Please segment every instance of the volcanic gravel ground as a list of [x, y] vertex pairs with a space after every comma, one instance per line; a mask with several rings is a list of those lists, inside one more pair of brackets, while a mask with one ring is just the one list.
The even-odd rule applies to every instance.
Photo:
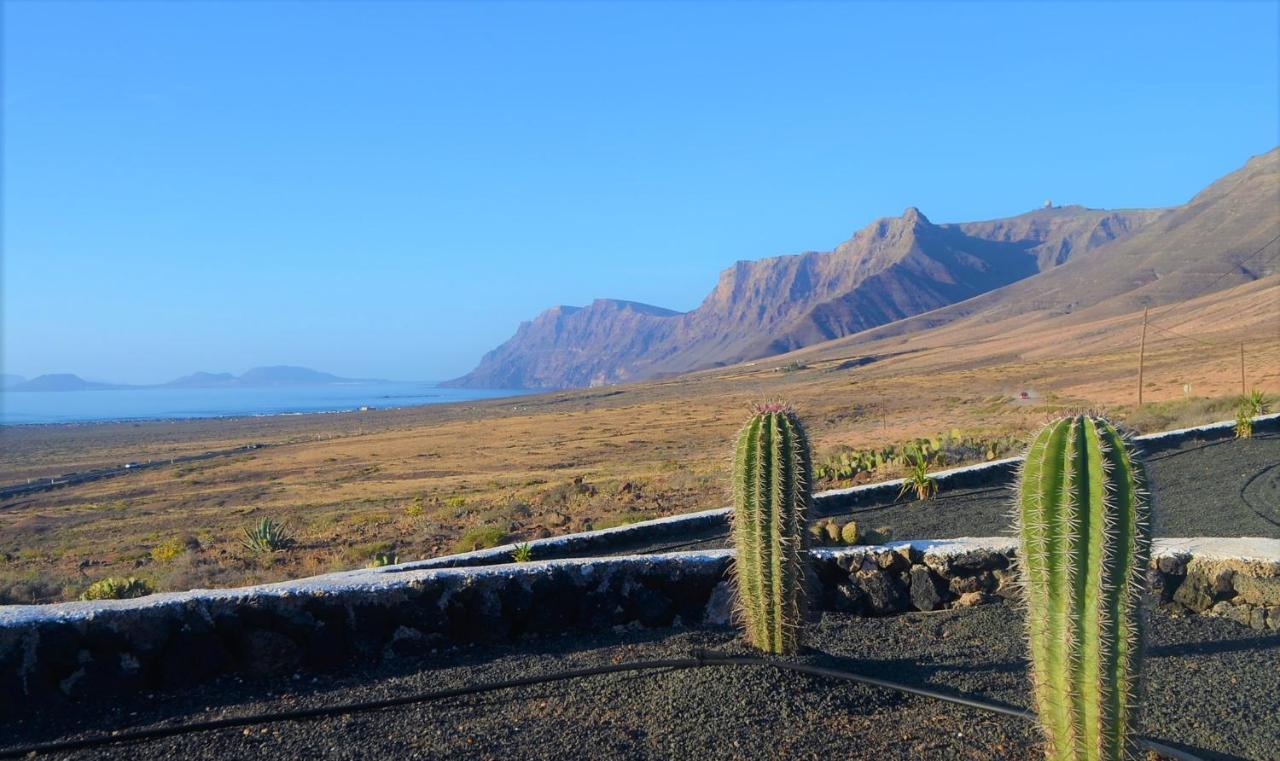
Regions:
[[[1270, 433], [1243, 440], [1226, 439], [1210, 442], [1189, 441], [1146, 457], [1149, 488], [1153, 497], [1154, 534], [1159, 537], [1224, 536], [1280, 537], [1280, 435]], [[831, 516], [837, 520], [855, 519], [866, 528], [889, 527], [893, 538], [951, 538], [965, 536], [994, 536], [1011, 534], [1009, 513], [1015, 489], [1012, 484], [942, 492], [935, 499], [925, 502], [914, 501], [869, 507]], [[728, 547], [725, 530], [692, 534], [685, 541], [677, 538], [620, 548], [610, 554]]]
[[[699, 669], [596, 676], [342, 716], [232, 728], [61, 754], [57, 758], [153, 759], [418, 758], [651, 758], [742, 759], [819, 758], [1040, 759], [1041, 750], [1035, 725], [1012, 717], [847, 682], [756, 667], [712, 666]], [[231, 678], [182, 693], [87, 705], [0, 727], [5, 744], [136, 727], [386, 697], [592, 665], [644, 659], [689, 656], [694, 648], [747, 653], [728, 629], [659, 631], [634, 628], [598, 634], [532, 638], [508, 645], [464, 648], [316, 678], [243, 681]], [[1177, 617], [1158, 611], [1152, 613], [1147, 667], [1149, 696], [1142, 724], [1148, 735], [1206, 758], [1278, 759], [1280, 753], [1280, 634], [1263, 635], [1226, 620], [1199, 616]], [[798, 660], [1025, 707], [1029, 701], [1020, 609], [1010, 604], [871, 619], [828, 613], [812, 632], [811, 649]]]

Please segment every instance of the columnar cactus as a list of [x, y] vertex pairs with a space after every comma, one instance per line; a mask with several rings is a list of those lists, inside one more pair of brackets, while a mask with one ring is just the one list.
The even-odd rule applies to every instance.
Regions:
[[1017, 508], [1020, 538], [1020, 566], [1026, 602], [1036, 710], [1046, 737], [1046, 757], [1052, 761], [1077, 760], [1115, 761], [1133, 756], [1143, 642], [1143, 601], [1151, 539], [1148, 506], [1142, 484], [1141, 468], [1114, 427], [1105, 420], [1085, 415], [1057, 419], [1039, 432], [1026, 455]]
[[793, 654], [800, 646], [805, 610], [805, 515], [811, 503], [812, 464], [808, 438], [791, 408], [780, 404], [759, 405], [739, 435], [735, 455], [733, 540], [736, 550], [736, 568], [740, 617], [751, 645], [773, 654]]

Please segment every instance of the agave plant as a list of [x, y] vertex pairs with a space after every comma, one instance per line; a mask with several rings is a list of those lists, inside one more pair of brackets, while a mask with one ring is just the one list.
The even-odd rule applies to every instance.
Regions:
[[1237, 404], [1235, 423], [1235, 437], [1240, 438], [1251, 438], [1253, 429], [1253, 417], [1269, 413], [1270, 401], [1260, 389], [1253, 389], [1249, 394], [1245, 394], [1240, 397]]
[[916, 499], [923, 501], [934, 497], [939, 489], [936, 479], [929, 475], [929, 465], [926, 455], [918, 450], [916, 450], [908, 454], [909, 471], [899, 493], [899, 498], [911, 493], [915, 494]]
[[1270, 401], [1261, 390], [1256, 388], [1242, 398], [1241, 403], [1248, 408], [1252, 416], [1269, 414], [1270, 408]]
[[242, 540], [242, 545], [251, 551], [257, 553], [270, 553], [286, 549], [293, 545], [295, 541], [284, 524], [277, 523], [269, 518], [264, 518], [260, 523], [253, 527], [247, 527], [243, 528], [245, 536]]

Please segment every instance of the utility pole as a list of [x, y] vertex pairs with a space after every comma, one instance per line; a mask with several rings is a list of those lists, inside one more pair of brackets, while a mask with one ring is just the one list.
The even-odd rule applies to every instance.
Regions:
[[1242, 341], [1240, 344], [1240, 363], [1241, 385], [1241, 395], [1243, 396], [1247, 394], [1246, 387], [1245, 368], [1244, 345]]
[[1143, 404], [1143, 384], [1145, 345], [1145, 339], [1147, 330], [1148, 314], [1149, 307], [1144, 307], [1142, 331], [1141, 333], [1138, 375], [1138, 406], [1140, 409]]

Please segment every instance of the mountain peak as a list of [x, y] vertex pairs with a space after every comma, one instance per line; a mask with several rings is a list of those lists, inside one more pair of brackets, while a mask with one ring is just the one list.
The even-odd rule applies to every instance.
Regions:
[[[1024, 307], [1006, 300], [1055, 284], [1052, 299], [1072, 298], [1070, 308], [1112, 297], [1115, 292], [1150, 286], [1160, 272], [1161, 302], [1177, 299], [1181, 283], [1191, 282], [1209, 240], [1219, 242], [1218, 230], [1231, 228], [1238, 241], [1223, 252], [1250, 251], [1274, 232], [1275, 188], [1280, 167], [1275, 150], [1214, 184], [1189, 204], [1177, 209], [1102, 210], [1073, 205], [1051, 206], [1000, 219], [935, 225], [916, 207], [872, 221], [834, 249], [739, 262], [722, 271], [714, 288], [696, 309], [681, 314], [602, 299], [579, 311], [522, 324], [515, 336], [485, 355], [475, 370], [450, 385], [508, 388], [556, 388], [624, 382], [754, 359], [853, 334], [927, 312], [934, 316], [910, 325], [934, 323], [939, 309], [963, 302], [953, 313], [960, 316], [972, 313], [975, 296], [1010, 312]], [[1256, 278], [1260, 274], [1246, 271], [1240, 278]], [[1042, 303], [1049, 295], [1022, 301]], [[1028, 285], [1004, 288], [1024, 279]], [[1061, 268], [1069, 260], [1080, 265]]]
[[927, 217], [916, 207], [910, 205], [904, 211], [900, 218], [904, 222], [912, 225], [921, 224], [931, 224]]
[[13, 386], [8, 389], [14, 391], [71, 391], [108, 389], [118, 387], [111, 384], [87, 381], [76, 375], [68, 373], [53, 373], [41, 375]]

